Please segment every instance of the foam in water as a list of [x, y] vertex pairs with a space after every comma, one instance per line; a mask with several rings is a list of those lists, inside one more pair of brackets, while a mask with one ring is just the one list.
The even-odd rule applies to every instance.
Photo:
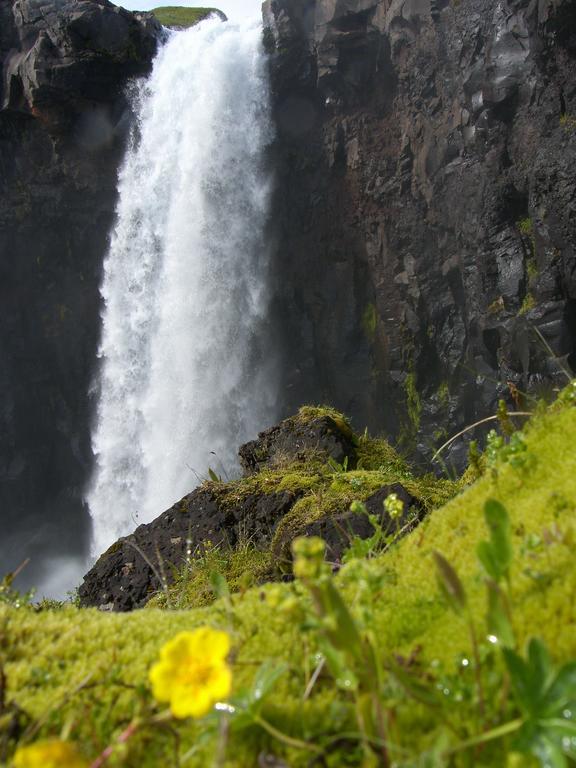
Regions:
[[210, 19], [191, 30], [173, 34], [159, 53], [149, 79], [136, 85], [135, 104], [138, 120], [120, 177], [117, 216], [101, 289], [104, 303], [99, 406], [92, 438], [97, 467], [87, 498], [93, 520], [93, 554], [97, 554], [138, 523], [150, 521], [193, 488], [209, 468], [234, 468], [236, 447], [273, 419], [274, 389], [266, 318], [268, 254], [264, 239], [271, 185], [263, 166], [265, 151], [272, 138], [266, 63], [261, 47], [261, 25], [239, 26]]

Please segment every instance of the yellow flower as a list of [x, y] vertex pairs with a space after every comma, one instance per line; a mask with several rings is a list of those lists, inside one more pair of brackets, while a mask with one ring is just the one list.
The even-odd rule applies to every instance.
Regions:
[[56, 739], [38, 741], [30, 745], [17, 749], [13, 761], [14, 768], [86, 768], [87, 763], [79, 754], [74, 746], [67, 742]]
[[151, 667], [149, 677], [155, 698], [161, 702], [169, 702], [172, 715], [177, 718], [201, 717], [208, 713], [215, 703], [227, 697], [230, 693], [232, 677], [230, 668], [226, 660], [230, 647], [230, 637], [224, 632], [205, 627], [191, 631], [180, 632], [160, 650], [160, 660]]

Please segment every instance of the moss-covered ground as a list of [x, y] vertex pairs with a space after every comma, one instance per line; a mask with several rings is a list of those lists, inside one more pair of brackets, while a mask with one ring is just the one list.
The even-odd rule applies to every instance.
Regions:
[[162, 25], [168, 27], [187, 28], [193, 26], [209, 16], [212, 13], [216, 12], [215, 8], [197, 7], [164, 6], [152, 9], [151, 11]]
[[[531, 635], [541, 637], [557, 664], [576, 659], [576, 571], [574, 563], [576, 509], [576, 412], [573, 386], [556, 405], [535, 416], [523, 431], [521, 453], [496, 455], [480, 478], [439, 508], [443, 491], [430, 477], [422, 487], [405, 467], [405, 481], [421, 494], [428, 488], [430, 507], [437, 506], [422, 525], [383, 554], [350, 561], [333, 577], [363, 634], [370, 639], [384, 668], [400, 663], [419, 685], [437, 697], [430, 707], [419, 694], [387, 677], [381, 692], [394, 766], [508, 766], [512, 737], [495, 739], [481, 748], [434, 752], [435, 744], [456, 744], [498, 724], [498, 713], [513, 710], [498, 647], [487, 640], [485, 579], [476, 555], [477, 544], [488, 537], [483, 508], [490, 497], [503, 502], [511, 518], [513, 555], [510, 582], [512, 621], [520, 650]], [[379, 765], [377, 754], [370, 757], [358, 747], [356, 712], [345, 680], [335, 683], [325, 669], [318, 673], [318, 633], [310, 619], [310, 605], [302, 587], [288, 583], [243, 587], [205, 607], [182, 610], [147, 609], [119, 616], [71, 606], [44, 610], [0, 604], [0, 657], [6, 681], [4, 705], [0, 696], [0, 737], [11, 721], [13, 735], [18, 732], [6, 703], [13, 702], [28, 714], [31, 724], [20, 729], [20, 737], [32, 741], [39, 736], [65, 734], [92, 760], [136, 717], [145, 718], [151, 705], [146, 673], [162, 645], [179, 631], [206, 624], [229, 631], [233, 642], [234, 693], [250, 689], [260, 666], [266, 662], [286, 665], [261, 709], [268, 728], [246, 721], [243, 727], [216, 727], [214, 718], [142, 727], [106, 764], [132, 766], [313, 766]], [[451, 610], [439, 591], [434, 575], [433, 551], [440, 551], [458, 572], [467, 594], [470, 614], [479, 642], [486, 712], [478, 714], [469, 627], [465, 618]], [[318, 505], [333, 493], [359, 498], [353, 479], [366, 479], [366, 468], [323, 479]], [[365, 445], [364, 466], [383, 466], [382, 456], [371, 465]], [[531, 758], [523, 757], [513, 765], [532, 765]]]

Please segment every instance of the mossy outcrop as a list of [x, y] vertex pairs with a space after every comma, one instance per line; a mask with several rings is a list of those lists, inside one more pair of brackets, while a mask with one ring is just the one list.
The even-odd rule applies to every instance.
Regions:
[[[184, 568], [190, 574], [195, 562], [202, 561], [217, 549], [227, 563], [238, 562], [237, 552], [256, 552], [257, 575], [248, 566], [245, 577], [248, 581], [281, 578], [291, 570], [291, 542], [298, 536], [319, 532], [326, 538], [331, 559], [338, 563], [347, 543], [353, 535], [370, 536], [374, 530], [364, 515], [354, 515], [349, 510], [352, 500], [367, 501], [368, 508], [376, 513], [384, 525], [388, 525], [381, 501], [388, 493], [398, 491], [405, 504], [405, 511], [414, 525], [432, 508], [444, 502], [458, 490], [458, 484], [430, 477], [415, 477], [401, 457], [386, 441], [355, 435], [345, 417], [332, 409], [306, 406], [296, 415], [261, 433], [257, 439], [241, 447], [239, 453], [246, 476], [230, 482], [219, 481], [215, 475], [149, 524], [139, 526], [132, 535], [119, 540], [102, 556], [87, 575], [80, 589], [80, 598], [83, 605], [123, 611], [143, 606], [158, 590], [179, 580], [179, 572]], [[197, 602], [192, 598], [193, 605], [204, 602], [203, 593]]]
[[162, 25], [168, 28], [179, 30], [188, 28], [195, 25], [213, 15], [217, 16], [223, 21], [227, 20], [225, 14], [215, 8], [205, 7], [198, 7], [162, 6], [152, 9], [151, 12]]

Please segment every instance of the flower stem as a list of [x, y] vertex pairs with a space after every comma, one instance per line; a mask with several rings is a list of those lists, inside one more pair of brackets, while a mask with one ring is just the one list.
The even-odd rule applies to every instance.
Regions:
[[[116, 742], [116, 744], [122, 744], [127, 742], [138, 729], [141, 725], [141, 721], [135, 720], [121, 733]], [[110, 744], [90, 765], [90, 768], [101, 768], [112, 755], [115, 745]]]
[[524, 721], [519, 718], [472, 738], [462, 742], [444, 752], [444, 755], [448, 755], [498, 739], [515, 732], [520, 729]]
[[277, 729], [259, 715], [254, 715], [254, 722], [259, 725], [270, 735], [288, 746], [317, 753], [322, 753], [322, 749], [307, 742], [291, 737]]

